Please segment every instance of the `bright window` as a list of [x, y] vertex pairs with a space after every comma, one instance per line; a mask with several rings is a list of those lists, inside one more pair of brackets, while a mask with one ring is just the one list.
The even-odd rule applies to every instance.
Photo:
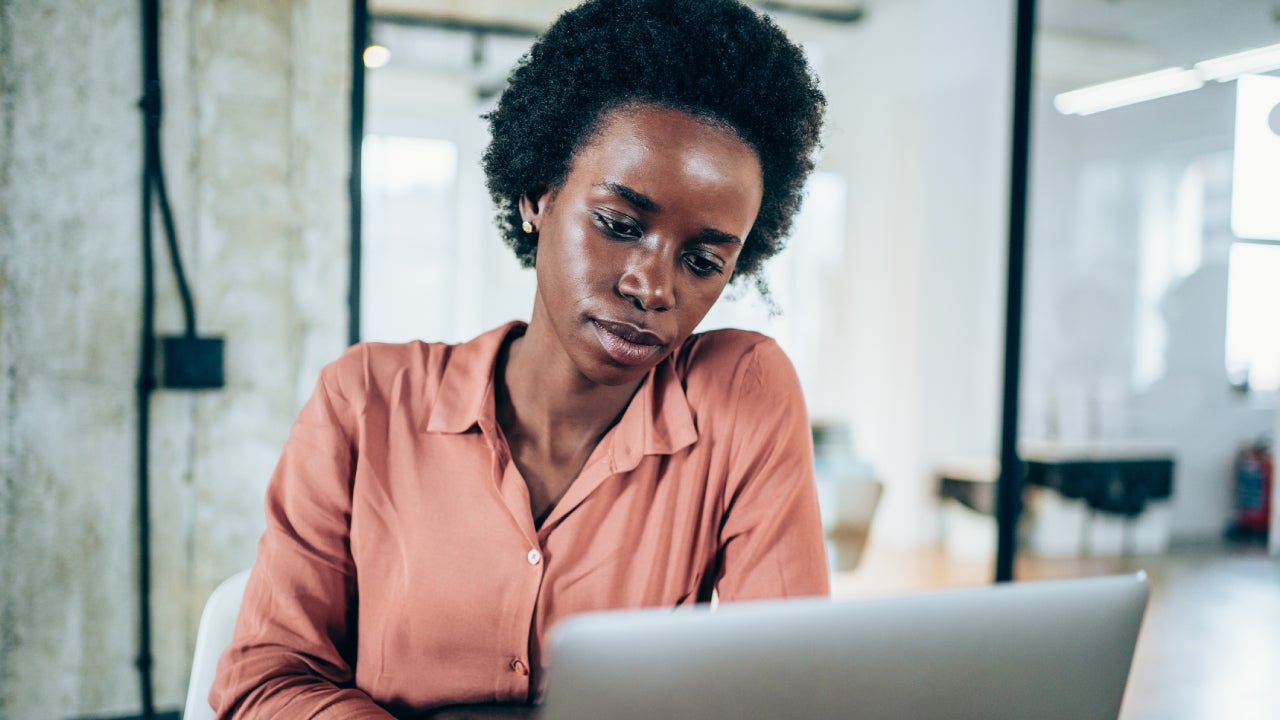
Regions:
[[457, 272], [455, 272], [458, 148], [451, 140], [370, 134], [363, 141], [364, 227], [362, 242], [361, 333], [363, 340], [402, 342], [419, 338], [435, 340], [452, 336]]
[[1226, 365], [1229, 378], [1233, 384], [1255, 391], [1280, 391], [1280, 244], [1236, 242], [1230, 250], [1227, 316]]

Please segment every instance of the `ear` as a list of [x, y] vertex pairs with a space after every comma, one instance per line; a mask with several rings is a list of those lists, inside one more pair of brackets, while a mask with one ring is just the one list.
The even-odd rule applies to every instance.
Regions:
[[539, 187], [520, 197], [519, 202], [519, 208], [522, 220], [530, 223], [536, 228], [540, 227], [547, 208], [554, 196], [553, 192], [544, 187]]

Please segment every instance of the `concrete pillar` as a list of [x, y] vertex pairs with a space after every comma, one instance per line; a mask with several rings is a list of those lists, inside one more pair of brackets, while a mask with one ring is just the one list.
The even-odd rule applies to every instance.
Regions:
[[[125, 714], [139, 708], [137, 674], [135, 379], [137, 370], [140, 291], [140, 4], [30, 0], [0, 7], [0, 308], [0, 717], [22, 718]], [[227, 338], [226, 389], [208, 393], [159, 391], [153, 403], [152, 462], [156, 689], [159, 708], [176, 708], [182, 703], [199, 609], [218, 580], [251, 563], [262, 526], [261, 494], [291, 423], [322, 365], [341, 351], [346, 329], [349, 3], [338, 0], [176, 0], [164, 6], [165, 156], [170, 192], [202, 332]], [[160, 332], [179, 332], [182, 316], [162, 243], [156, 244]]]

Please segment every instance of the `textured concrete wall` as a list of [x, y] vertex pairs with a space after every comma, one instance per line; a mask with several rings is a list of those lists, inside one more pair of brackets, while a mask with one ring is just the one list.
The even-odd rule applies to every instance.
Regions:
[[[138, 3], [50, 0], [0, 2], [0, 327], [0, 718], [34, 719], [130, 713], [139, 707], [136, 654], [135, 383], [141, 278], [139, 205], [141, 40]], [[251, 561], [262, 524], [261, 493], [291, 422], [322, 364], [340, 352], [345, 338], [349, 4], [340, 0], [176, 0], [164, 4], [165, 151], [170, 191], [202, 331], [227, 337], [226, 390], [199, 394], [161, 390], [153, 401], [152, 459], [156, 688], [160, 708], [182, 703], [199, 609], [214, 584]], [[162, 246], [157, 248], [160, 331], [179, 331], [182, 317]]]

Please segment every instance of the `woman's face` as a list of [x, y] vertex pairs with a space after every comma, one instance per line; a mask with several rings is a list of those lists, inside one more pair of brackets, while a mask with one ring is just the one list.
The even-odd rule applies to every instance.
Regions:
[[732, 132], [700, 121], [687, 113], [651, 105], [636, 105], [614, 110], [602, 118], [598, 130], [575, 155], [564, 183], [536, 197], [527, 196], [520, 201], [524, 219], [534, 223], [539, 234], [536, 268], [538, 286], [532, 325], [545, 323], [578, 371], [596, 384], [617, 385], [636, 381], [683, 342], [708, 312], [728, 282], [758, 212], [762, 195], [762, 171], [755, 151]]

